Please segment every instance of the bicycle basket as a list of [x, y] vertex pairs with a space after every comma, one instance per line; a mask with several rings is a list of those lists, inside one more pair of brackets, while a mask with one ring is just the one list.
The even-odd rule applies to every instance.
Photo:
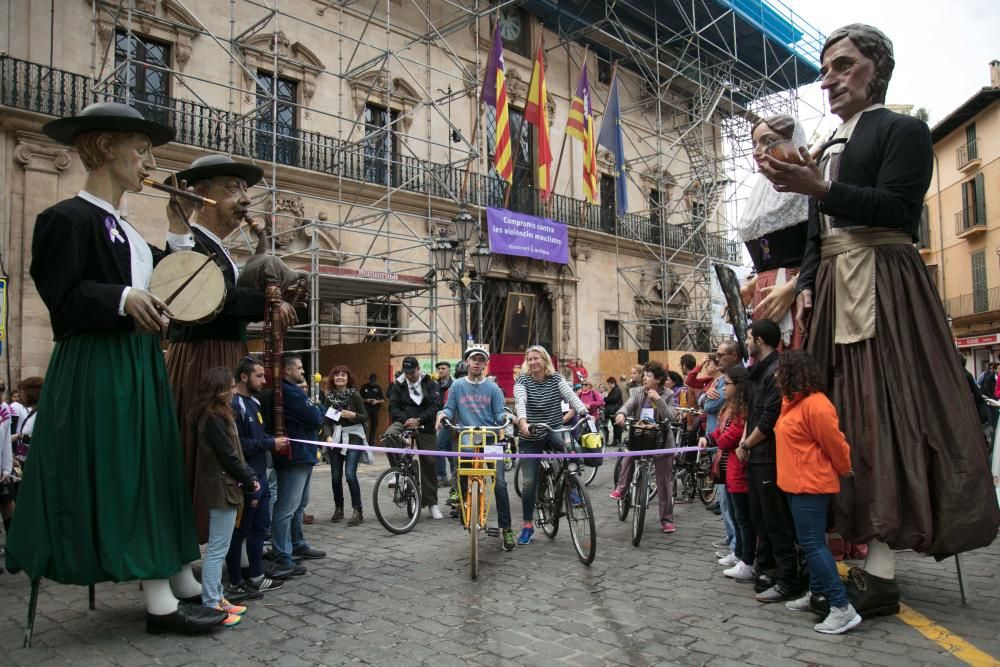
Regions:
[[666, 435], [668, 427], [660, 426], [644, 428], [639, 428], [632, 426], [629, 430], [628, 450], [633, 451], [643, 451], [666, 448], [667, 439]]

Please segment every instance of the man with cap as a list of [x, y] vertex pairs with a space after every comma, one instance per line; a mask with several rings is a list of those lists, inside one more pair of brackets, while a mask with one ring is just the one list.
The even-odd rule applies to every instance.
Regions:
[[[167, 208], [173, 228], [181, 228], [181, 233], [168, 232], [167, 241], [172, 251], [194, 251], [206, 255], [215, 254], [215, 262], [223, 274], [226, 290], [225, 301], [218, 315], [206, 323], [189, 326], [171, 322], [168, 332], [169, 344], [166, 354], [166, 363], [183, 438], [186, 470], [189, 485], [194, 488], [197, 446], [193, 431], [187, 423], [199, 378], [205, 369], [217, 366], [235, 369], [247, 355], [246, 328], [248, 323], [264, 319], [265, 299], [263, 290], [257, 287], [244, 287], [239, 284], [240, 270], [224, 245], [224, 240], [242, 224], [251, 203], [246, 191], [262, 179], [263, 171], [255, 165], [240, 163], [225, 155], [207, 155], [194, 161], [189, 168], [175, 174], [177, 182], [194, 190], [197, 194], [216, 201], [215, 206], [201, 207], [184, 202], [182, 211], [185, 217], [195, 216], [189, 230], [172, 204]], [[195, 510], [199, 540], [204, 544], [208, 535], [208, 511], [196, 503]], [[283, 302], [276, 327], [285, 328], [296, 321], [295, 311], [290, 304]], [[276, 455], [283, 455], [278, 447]]]
[[170, 310], [147, 291], [153, 267], [164, 252], [149, 245], [118, 209], [123, 193], [141, 191], [143, 182], [156, 167], [151, 147], [172, 141], [174, 129], [144, 119], [139, 112], [123, 104], [101, 103], [88, 106], [77, 116], [49, 122], [42, 130], [55, 141], [75, 146], [89, 174], [78, 195], [53, 206], [38, 215], [32, 241], [31, 276], [49, 312], [55, 342], [33, 436], [31, 463], [26, 469], [18, 500], [18, 516], [6, 546], [7, 568], [24, 570], [34, 582], [44, 577], [65, 584], [86, 585], [107, 581], [141, 580], [147, 609], [146, 623], [148, 632], [198, 632], [219, 626], [229, 614], [178, 601], [199, 596], [201, 588], [191, 573], [190, 562], [200, 558], [184, 471], [179, 433], [158, 337], [166, 328]]
[[[388, 392], [390, 424], [383, 436], [383, 440], [398, 441], [404, 430], [416, 429], [416, 443], [419, 450], [436, 451], [435, 418], [441, 404], [439, 384], [428, 375], [422, 372], [418, 360], [410, 355], [403, 359], [402, 368], [403, 372], [390, 387]], [[431, 517], [438, 520], [444, 518], [437, 504], [437, 482], [434, 456], [419, 456], [421, 483], [421, 506], [430, 508]]]
[[[446, 418], [464, 427], [497, 426], [505, 423], [504, 402], [503, 393], [497, 384], [486, 377], [485, 370], [490, 357], [485, 347], [473, 344], [466, 349], [462, 359], [468, 363], [468, 375], [452, 382], [445, 407], [438, 414], [435, 426], [440, 433], [449, 433], [442, 426], [442, 419]], [[505, 481], [504, 466], [501, 460], [495, 467], [495, 494], [499, 527], [502, 534], [502, 543], [504, 551], [512, 551], [515, 546], [515, 538], [511, 526], [511, 516], [508, 489]], [[467, 488], [463, 478], [462, 489]]]
[[983, 452], [983, 440], [973, 402], [954, 354], [954, 345], [939, 297], [912, 242], [917, 240], [923, 201], [933, 172], [933, 149], [928, 125], [918, 119], [891, 111], [883, 106], [894, 65], [892, 42], [872, 25], [852, 24], [831, 32], [821, 52], [821, 88], [827, 92], [831, 109], [842, 121], [819, 165], [803, 150], [800, 165], [765, 157], [760, 170], [780, 190], [811, 196], [807, 244], [796, 286], [800, 319], [813, 315], [806, 346], [819, 364], [850, 447], [854, 476], [844, 480], [832, 508], [837, 529], [850, 543], [869, 543], [864, 568], [852, 568], [847, 585], [849, 600], [862, 616], [897, 613], [900, 607], [893, 550], [911, 549], [941, 558], [990, 544], [996, 537], [1000, 516]]

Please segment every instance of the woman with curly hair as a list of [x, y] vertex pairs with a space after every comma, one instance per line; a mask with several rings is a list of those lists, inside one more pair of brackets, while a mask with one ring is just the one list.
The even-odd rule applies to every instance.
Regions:
[[[357, 445], [367, 444], [365, 429], [368, 417], [363, 398], [357, 389], [353, 374], [347, 365], [339, 365], [331, 369], [328, 377], [330, 389], [326, 394], [325, 403], [327, 408], [323, 428], [328, 443]], [[331, 485], [335, 503], [335, 509], [331, 522], [340, 522], [344, 516], [343, 480], [345, 476], [352, 503], [353, 514], [347, 525], [352, 527], [363, 523], [363, 509], [357, 471], [363, 453], [360, 449], [327, 448], [327, 457], [331, 466]]]
[[739, 582], [752, 582], [754, 578], [753, 569], [757, 543], [757, 536], [750, 515], [749, 486], [744, 463], [733, 455], [743, 436], [748, 405], [747, 400], [748, 371], [743, 365], [733, 365], [726, 370], [723, 388], [725, 404], [720, 414], [717, 429], [699, 440], [699, 447], [718, 447], [723, 453], [723, 466], [725, 473], [725, 489], [733, 509], [736, 537], [734, 551], [728, 556], [719, 559], [719, 564], [727, 567], [723, 574]]
[[[813, 626], [816, 631], [827, 634], [841, 634], [861, 623], [861, 617], [849, 602], [846, 589], [838, 574], [835, 561], [825, 541], [825, 532], [829, 507], [833, 496], [840, 491], [840, 477], [852, 474], [849, 445], [839, 427], [839, 418], [834, 406], [823, 392], [822, 378], [814, 359], [804, 351], [785, 351], [779, 359], [774, 381], [782, 396], [782, 412], [775, 428], [778, 487], [786, 494], [794, 523], [797, 539], [807, 561], [811, 592], [826, 597], [830, 610], [824, 621]], [[789, 609], [809, 611], [811, 593], [785, 604]]]

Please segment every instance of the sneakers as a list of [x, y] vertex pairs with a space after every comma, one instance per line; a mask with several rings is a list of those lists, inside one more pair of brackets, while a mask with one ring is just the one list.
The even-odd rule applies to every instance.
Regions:
[[432, 519], [438, 520], [443, 519], [443, 515], [437, 504], [430, 506], [430, 512]]
[[234, 614], [228, 614], [226, 618], [219, 624], [223, 627], [233, 627], [237, 625], [241, 622], [242, 618], [240, 615]]
[[247, 607], [239, 605], [236, 605], [224, 598], [214, 607], [214, 608], [220, 611], [224, 611], [232, 615], [242, 616], [247, 611]]
[[610, 499], [617, 501], [622, 499], [623, 495], [619, 489], [615, 488], [609, 495]]
[[724, 558], [733, 553], [731, 550], [725, 549], [720, 549], [715, 552], [716, 557], [719, 558]]
[[812, 595], [810, 592], [806, 592], [802, 597], [785, 603], [785, 608], [794, 611], [811, 611], [811, 607], [810, 603]]
[[504, 551], [513, 551], [515, 547], [515, 540], [514, 535], [512, 529], [507, 528], [502, 530], [502, 546]]
[[284, 581], [273, 579], [265, 575], [261, 575], [255, 579], [249, 579], [244, 582], [247, 587], [260, 593], [279, 589], [284, 586]]
[[520, 545], [526, 545], [530, 544], [535, 531], [533, 528], [523, 527], [521, 532], [516, 542]]
[[753, 568], [738, 560], [735, 565], [723, 571], [724, 575], [738, 582], [752, 582], [754, 578]]
[[450, 503], [455, 503], [459, 502], [460, 498], [459, 493], [457, 489], [452, 489], [449, 494], [448, 501]]
[[759, 593], [754, 596], [754, 600], [764, 603], [775, 603], [788, 601], [797, 598], [795, 594], [787, 590], [780, 584], [776, 584], [763, 592]]
[[226, 588], [225, 594], [227, 599], [238, 603], [247, 600], [254, 600], [263, 598], [263, 594], [255, 589], [249, 587], [246, 581], [242, 581], [237, 585], [231, 585]]
[[724, 538], [717, 541], [713, 541], [711, 544], [712, 547], [721, 549], [722, 548], [728, 548], [729, 546], [728, 540]]
[[676, 529], [673, 523], [668, 521], [663, 521], [665, 522], [661, 522], [662, 533], [675, 533]]
[[850, 603], [844, 607], [832, 607], [829, 614], [824, 621], [815, 625], [813, 630], [825, 634], [841, 634], [855, 627], [862, 621], [862, 618]]
[[321, 550], [316, 549], [308, 545], [303, 545], [293, 550], [293, 556], [298, 556], [304, 559], [309, 560], [322, 559], [326, 557], [326, 552]]
[[741, 561], [734, 553], [730, 553], [725, 556], [718, 559], [718, 564], [726, 567], [727, 569], [734, 566]]

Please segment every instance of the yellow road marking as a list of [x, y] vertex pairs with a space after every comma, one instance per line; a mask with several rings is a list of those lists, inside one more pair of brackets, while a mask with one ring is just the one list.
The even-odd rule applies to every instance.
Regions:
[[[973, 667], [1000, 667], [1000, 661], [953, 633], [907, 605], [901, 603], [898, 618], [944, 649], [959, 660]], [[842, 562], [837, 562], [838, 571], [843, 577], [847, 577], [848, 566]]]

